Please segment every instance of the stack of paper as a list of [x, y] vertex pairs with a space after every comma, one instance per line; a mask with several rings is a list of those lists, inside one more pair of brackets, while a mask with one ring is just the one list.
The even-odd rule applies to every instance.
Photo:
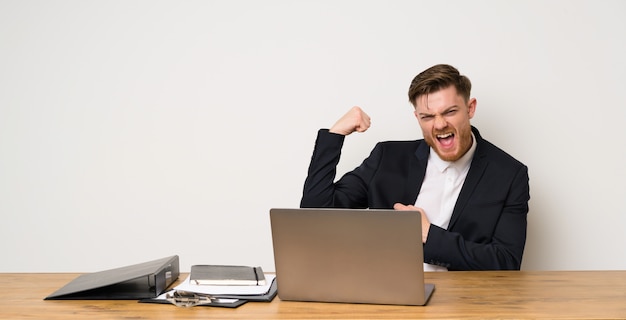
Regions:
[[277, 288], [275, 279], [275, 275], [265, 275], [266, 281], [266, 285], [198, 285], [191, 282], [189, 276], [181, 283], [169, 291], [155, 298], [142, 300], [139, 302], [158, 303], [172, 303], [170, 298], [174, 292], [179, 292], [192, 293], [207, 298], [207, 302], [196, 305], [210, 306], [231, 307], [237, 307], [249, 301], [258, 301], [269, 302], [273, 300], [277, 293]]

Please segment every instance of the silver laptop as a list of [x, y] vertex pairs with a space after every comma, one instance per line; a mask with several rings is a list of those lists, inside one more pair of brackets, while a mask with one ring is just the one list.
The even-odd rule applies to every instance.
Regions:
[[368, 209], [283, 209], [275, 208], [270, 210], [270, 215], [278, 295], [281, 300], [380, 304], [409, 305], [425, 305], [434, 290], [434, 284], [424, 284], [423, 259], [423, 248], [421, 236], [421, 219], [418, 212]]

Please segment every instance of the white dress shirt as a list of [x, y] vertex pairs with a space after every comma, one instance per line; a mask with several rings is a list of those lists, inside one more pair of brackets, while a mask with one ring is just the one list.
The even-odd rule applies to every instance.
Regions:
[[[449, 162], [442, 160], [432, 148], [429, 155], [425, 177], [416, 201], [415, 206], [423, 209], [430, 223], [444, 229], [448, 228], [454, 207], [470, 167], [471, 161], [476, 148], [475, 138], [472, 133], [473, 143], [468, 152], [455, 162]], [[424, 271], [447, 271], [447, 268], [435, 265], [424, 263]]]

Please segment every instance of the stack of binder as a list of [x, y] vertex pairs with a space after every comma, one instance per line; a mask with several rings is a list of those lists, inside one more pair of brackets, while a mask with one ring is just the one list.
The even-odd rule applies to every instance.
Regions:
[[191, 267], [191, 273], [183, 282], [172, 289], [155, 298], [139, 300], [140, 302], [155, 303], [172, 303], [182, 307], [204, 306], [237, 307], [249, 301], [271, 302], [277, 294], [277, 287], [274, 275], [265, 275], [260, 267], [212, 265], [196, 265]]
[[237, 307], [249, 301], [258, 301], [271, 302], [277, 293], [277, 287], [274, 275], [264, 275], [265, 281], [263, 285], [200, 285], [190, 282], [191, 275], [180, 284], [171, 289], [167, 289], [179, 278], [179, 257], [175, 255], [169, 257], [119, 268], [81, 275], [43, 299], [45, 300], [136, 300], [147, 303], [172, 303], [178, 306], [204, 306]]

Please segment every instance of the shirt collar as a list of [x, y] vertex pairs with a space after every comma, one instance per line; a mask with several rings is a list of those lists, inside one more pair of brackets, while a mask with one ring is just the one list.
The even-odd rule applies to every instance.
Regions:
[[448, 167], [454, 167], [460, 172], [461, 172], [470, 165], [472, 159], [476, 149], [476, 138], [472, 132], [472, 144], [469, 150], [459, 159], [453, 162], [446, 161], [442, 160], [436, 152], [430, 147], [429, 162], [432, 163], [437, 168], [439, 172], [443, 173]]

